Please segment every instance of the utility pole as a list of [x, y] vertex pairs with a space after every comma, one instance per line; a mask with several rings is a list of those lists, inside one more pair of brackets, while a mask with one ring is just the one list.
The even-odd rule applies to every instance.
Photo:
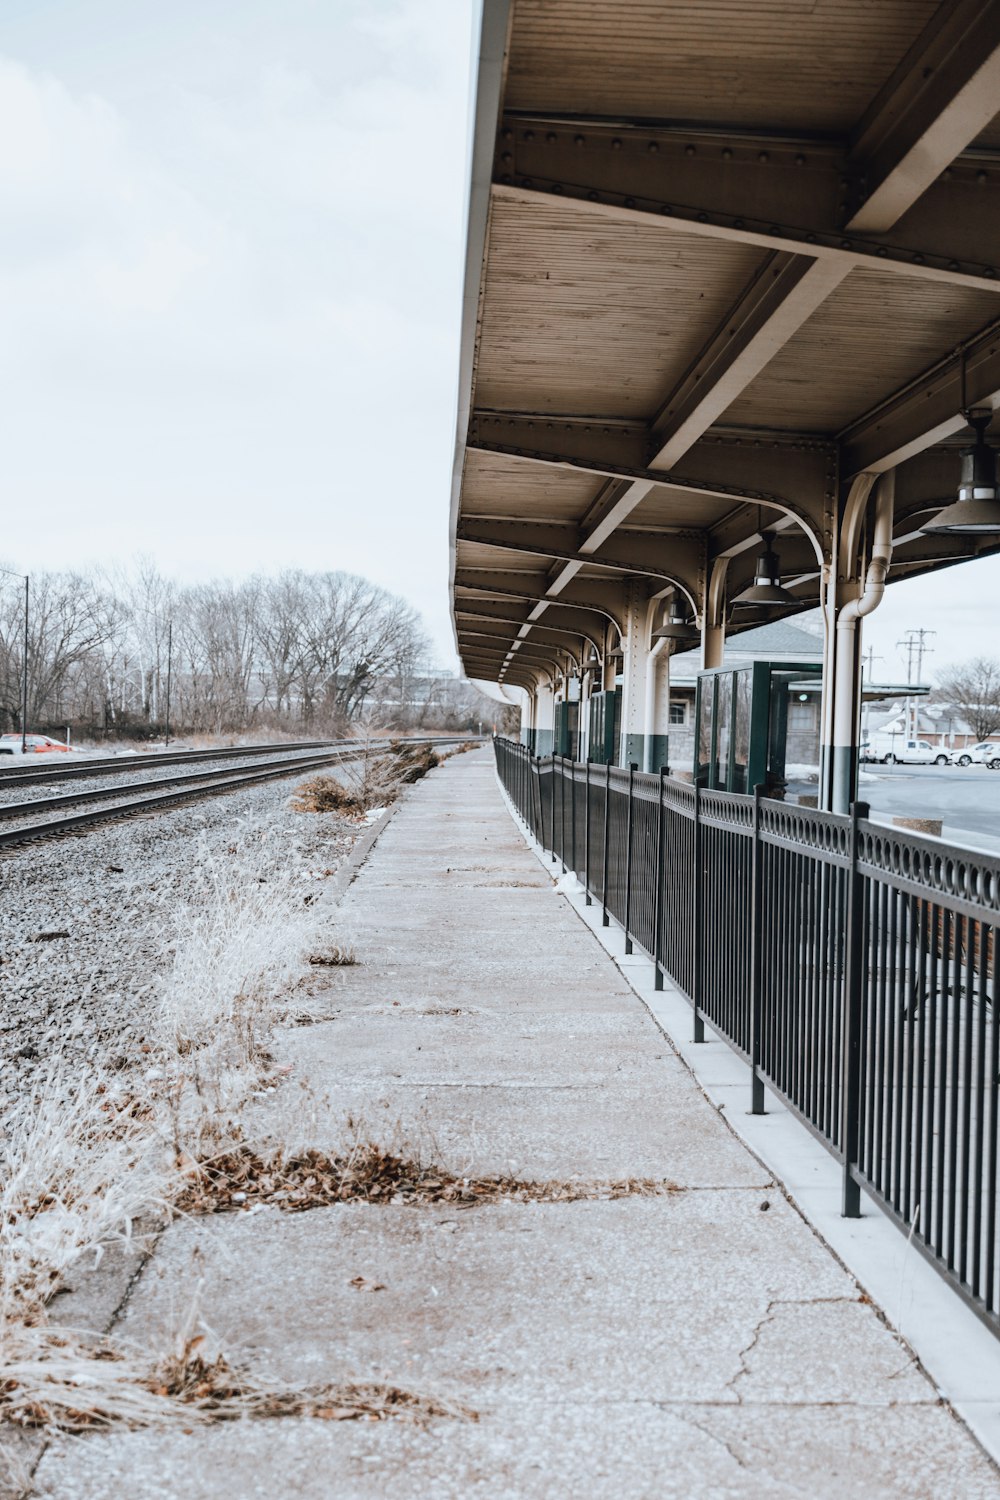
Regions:
[[28, 681], [29, 627], [29, 575], [24, 576], [24, 633], [23, 648], [21, 720], [22, 756], [27, 753], [27, 743]]
[[883, 658], [875, 655], [874, 646], [869, 646], [868, 650], [862, 653], [862, 693], [861, 724], [862, 742], [867, 743], [869, 739], [869, 725], [870, 705], [864, 696], [864, 684], [866, 672], [870, 686], [874, 674], [873, 669], [875, 660], [883, 660]]
[[[924, 656], [932, 653], [934, 649], [927, 644], [927, 638], [934, 635], [936, 631], [921, 627], [908, 629], [896, 646], [907, 651], [907, 683], [912, 686], [920, 684]], [[917, 738], [916, 727], [916, 708], [913, 696], [907, 699], [908, 738]]]
[[22, 669], [21, 674], [21, 751], [23, 756], [27, 751], [28, 672], [29, 640], [29, 611], [30, 575], [21, 575], [10, 569], [0, 567], [0, 573], [22, 579], [24, 584]]
[[170, 709], [172, 662], [172, 617], [168, 622], [167, 670], [166, 683], [165, 726], [164, 747], [168, 748], [170, 733]]

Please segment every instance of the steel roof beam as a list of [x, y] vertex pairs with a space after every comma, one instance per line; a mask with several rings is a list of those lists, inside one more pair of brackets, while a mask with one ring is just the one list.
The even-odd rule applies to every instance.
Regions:
[[846, 478], [863, 471], [884, 472], [967, 427], [961, 410], [971, 407], [1000, 408], [1000, 321], [957, 352], [949, 356], [841, 432], [842, 471]]
[[[588, 637], [605, 633], [607, 626], [607, 616], [601, 612], [564, 605], [556, 601], [542, 600], [546, 605], [546, 614], [551, 614], [553, 618], [546, 622], [546, 628], [566, 630], [573, 634]], [[455, 613], [458, 620], [491, 621], [512, 625], [521, 628], [536, 623], [530, 617], [526, 619], [518, 605], [498, 600], [491, 601], [489, 609], [482, 601], [456, 598]]]
[[[497, 453], [527, 462], [573, 468], [620, 478], [633, 476], [635, 483], [623, 490], [598, 527], [579, 530], [575, 552], [575, 567], [588, 562], [601, 566], [605, 560], [605, 543], [638, 504], [656, 488], [702, 494], [710, 498], [758, 504], [793, 516], [818, 541], [826, 528], [835, 501], [837, 465], [835, 449], [830, 445], [817, 446], [804, 441], [793, 465], [789, 453], [767, 445], [706, 442], [687, 455], [684, 474], [643, 468], [629, 471], [602, 459], [600, 435], [587, 441], [565, 442], [559, 430], [550, 432], [543, 422], [519, 427], [507, 421], [494, 427], [475, 422], [468, 443], [469, 450]], [[516, 443], [488, 441], [483, 433], [496, 430]], [[768, 488], [752, 487], [743, 481], [756, 479], [758, 470]], [[769, 486], [773, 483], [787, 487], [783, 492]], [[576, 453], [562, 451], [569, 446], [579, 449]]]
[[[849, 166], [857, 200], [846, 226], [851, 231], [878, 232], [891, 228], [996, 115], [1000, 98], [1000, 3], [996, 0], [954, 0], [940, 7], [855, 129]], [[960, 236], [967, 226], [956, 222], [952, 231]]]
[[546, 594], [548, 579], [528, 581], [523, 588], [513, 586], [511, 580], [520, 577], [515, 573], [471, 569], [464, 565], [457, 571], [455, 580], [456, 602], [460, 602], [459, 596], [471, 594], [475, 597], [484, 595], [491, 599], [519, 600], [536, 604], [540, 602], [586, 610], [603, 616], [614, 624], [620, 633], [623, 627], [624, 596], [622, 583], [616, 580], [599, 579], [577, 575], [572, 586], [553, 599]]
[[[995, 231], [1000, 195], [1000, 165], [993, 159], [942, 161], [934, 176], [948, 172], [911, 201], [905, 223], [874, 234], [848, 223], [854, 182], [846, 153], [728, 147], [715, 138], [658, 141], [655, 131], [587, 123], [584, 135], [517, 124], [512, 151], [517, 166], [498, 169], [492, 192], [498, 202], [556, 206], [560, 202], [604, 216], [632, 222], [660, 222], [669, 229], [841, 264], [845, 272], [862, 265], [922, 278], [1000, 291], [1000, 252]], [[572, 139], [583, 139], [583, 148], [573, 148]]]
[[658, 533], [634, 532], [618, 529], [605, 543], [599, 556], [585, 556], [580, 553], [580, 530], [577, 526], [539, 522], [514, 522], [468, 517], [459, 522], [458, 540], [556, 560], [592, 564], [618, 572], [659, 577], [684, 582], [688, 588], [695, 588], [704, 571], [705, 548], [702, 535], [690, 532], [663, 536]]

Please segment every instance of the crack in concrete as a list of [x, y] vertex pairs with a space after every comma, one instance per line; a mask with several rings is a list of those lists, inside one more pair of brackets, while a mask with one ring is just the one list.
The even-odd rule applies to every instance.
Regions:
[[[854, 1304], [859, 1302], [860, 1298], [843, 1296], [830, 1296], [807, 1298], [774, 1298], [769, 1301], [763, 1314], [754, 1327], [749, 1343], [738, 1352], [739, 1367], [732, 1377], [725, 1383], [724, 1389], [732, 1390], [739, 1405], [743, 1404], [742, 1394], [736, 1390], [737, 1382], [751, 1373], [748, 1363], [748, 1358], [756, 1347], [765, 1328], [773, 1319], [778, 1309], [786, 1307], [812, 1307], [821, 1305]], [[901, 1370], [894, 1373], [897, 1375], [904, 1372]]]
[[748, 1466], [740, 1456], [728, 1440], [713, 1431], [708, 1427], [697, 1421], [692, 1416], [679, 1412], [671, 1413], [676, 1416], [686, 1425], [694, 1428], [723, 1449], [741, 1470], [746, 1470]]

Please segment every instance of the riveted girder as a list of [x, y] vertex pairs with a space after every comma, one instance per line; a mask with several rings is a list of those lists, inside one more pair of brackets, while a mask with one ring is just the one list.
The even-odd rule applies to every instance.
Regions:
[[[478, 651], [477, 626], [517, 633], [519, 657], [542, 632], [580, 628], [555, 607], [594, 610], [625, 634], [635, 587], [647, 599], [676, 585], [705, 624], [715, 657], [724, 631], [832, 600], [861, 585], [872, 521], [854, 511], [847, 559], [844, 517], [877, 474], [898, 468], [894, 578], [983, 554], [992, 540], [924, 538], [920, 525], [954, 492], [964, 408], [1000, 405], [1000, 86], [1000, 0], [862, 7], [848, 0], [805, 1], [784, 29], [751, 8], [737, 18], [745, 44], [708, 66], [715, 36], [696, 44], [704, 8], [691, 0], [664, 0], [654, 31], [623, 29], [612, 70], [580, 53], [578, 0], [547, 0], [544, 11], [485, 0], [465, 306], [452, 574], [457, 639], [465, 663], [496, 660]], [[730, 606], [765, 539], [777, 537], [790, 604], [734, 614]], [[484, 620], [461, 606], [465, 599], [517, 608], [521, 618]], [[655, 43], [659, 35], [691, 37], [692, 47]], [[823, 89], [802, 82], [812, 68]]]

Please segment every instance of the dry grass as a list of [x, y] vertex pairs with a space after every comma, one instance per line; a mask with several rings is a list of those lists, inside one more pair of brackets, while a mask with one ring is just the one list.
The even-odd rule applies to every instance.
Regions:
[[172, 1169], [164, 1135], [148, 1105], [124, 1090], [119, 1079], [97, 1069], [73, 1072], [59, 1056], [37, 1077], [33, 1090], [4, 1117], [0, 1150], [0, 1341], [12, 1323], [36, 1321], [63, 1274], [87, 1251], [97, 1256], [112, 1239], [129, 1239], [136, 1219], [155, 1205], [165, 1206], [172, 1192]]
[[421, 1424], [435, 1417], [477, 1421], [477, 1412], [457, 1402], [447, 1402], [383, 1382], [342, 1382], [295, 1389], [266, 1386], [233, 1368], [223, 1353], [206, 1354], [206, 1333], [192, 1330], [153, 1368], [102, 1341], [85, 1346], [51, 1330], [21, 1329], [15, 1345], [6, 1350], [0, 1373], [0, 1419], [23, 1428], [82, 1433], [110, 1427], [183, 1427], [251, 1418], [310, 1417], [326, 1420], [384, 1420], [395, 1418]]
[[361, 1142], [343, 1154], [331, 1156], [314, 1148], [265, 1155], [242, 1142], [199, 1164], [176, 1207], [184, 1213], [197, 1214], [242, 1210], [255, 1204], [270, 1204], [291, 1213], [348, 1202], [413, 1205], [431, 1202], [466, 1207], [501, 1201], [534, 1202], [564, 1202], [606, 1200], [637, 1196], [660, 1196], [681, 1190], [669, 1181], [630, 1178], [596, 1183], [580, 1179], [532, 1181], [509, 1176], [458, 1176], [441, 1167], [396, 1154], [372, 1142]]
[[355, 950], [348, 945], [340, 944], [331, 944], [325, 947], [311, 952], [307, 957], [307, 962], [313, 966], [338, 967], [355, 966], [358, 962]]
[[319, 774], [300, 784], [290, 804], [297, 811], [324, 813], [329, 812], [357, 813], [365, 811], [363, 801], [358, 791], [352, 786], [329, 774]]
[[222, 1035], [225, 1055], [218, 1060], [240, 1068], [253, 1068], [266, 1048], [276, 1011], [273, 999], [296, 978], [312, 925], [293, 871], [274, 870], [265, 849], [238, 861], [224, 861], [201, 850], [190, 871], [190, 896], [172, 915], [173, 964], [159, 987], [162, 1043], [182, 1055], [213, 1046], [218, 1053]]
[[386, 746], [370, 747], [357, 763], [342, 765], [337, 776], [322, 773], [304, 782], [298, 787], [291, 804], [294, 810], [308, 812], [335, 812], [350, 816], [367, 813], [376, 808], [386, 807], [396, 800], [402, 788], [420, 779], [441, 762], [442, 757], [428, 744], [409, 744], [394, 739]]

